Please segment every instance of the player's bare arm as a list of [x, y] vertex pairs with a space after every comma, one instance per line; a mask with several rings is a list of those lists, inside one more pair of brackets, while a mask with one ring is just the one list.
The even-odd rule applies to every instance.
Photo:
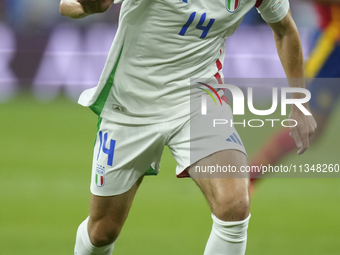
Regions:
[[[273, 32], [278, 54], [287, 77], [289, 80], [290, 87], [305, 88], [304, 78], [304, 62], [301, 44], [297, 28], [289, 12], [280, 22], [269, 24], [273, 31]], [[309, 146], [309, 138], [315, 131], [316, 127], [316, 123], [312, 115], [306, 115], [299, 110], [294, 104], [293, 106], [289, 118], [298, 121], [298, 126], [291, 128], [291, 135], [299, 148], [298, 153], [300, 156]], [[301, 98], [305, 95], [297, 93], [293, 93], [292, 98]], [[308, 103], [303, 105], [309, 110]]]
[[61, 0], [60, 3], [60, 13], [65, 16], [75, 19], [78, 19], [83, 18], [89, 15], [97, 13], [102, 13], [108, 10], [113, 3], [114, 0]]

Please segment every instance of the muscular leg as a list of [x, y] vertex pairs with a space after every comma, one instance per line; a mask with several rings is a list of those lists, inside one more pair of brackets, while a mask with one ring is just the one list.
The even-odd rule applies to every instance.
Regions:
[[[249, 209], [250, 205], [248, 189], [249, 181], [246, 173], [242, 178], [193, 178], [204, 194], [212, 210], [213, 228], [205, 250], [205, 255], [241, 255], [245, 253], [247, 234], [247, 230], [249, 218]], [[213, 154], [195, 163], [192, 167], [193, 170], [196, 165], [201, 166], [217, 165], [224, 166], [231, 165], [236, 166], [238, 170], [242, 166], [247, 166], [247, 159], [246, 155], [239, 151], [235, 150], [225, 150]]]
[[140, 184], [143, 178], [143, 175], [133, 186], [129, 191], [120, 195], [105, 197], [91, 195], [90, 212], [90, 216], [78, 227], [77, 238], [75, 248], [75, 254], [80, 255], [110, 255], [113, 249], [113, 244], [119, 235], [120, 232], [127, 217], [132, 204], [133, 199]]

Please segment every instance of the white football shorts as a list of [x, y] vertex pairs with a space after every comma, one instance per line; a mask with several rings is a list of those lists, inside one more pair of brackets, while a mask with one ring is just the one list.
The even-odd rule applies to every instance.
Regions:
[[199, 112], [177, 119], [154, 124], [139, 124], [137, 125], [116, 123], [105, 119], [99, 119], [97, 135], [94, 150], [91, 184], [91, 190], [92, 194], [100, 196], [111, 196], [121, 194], [127, 192], [142, 175], [157, 175], [160, 170], [160, 161], [164, 146], [167, 145], [170, 149], [177, 163], [176, 173], [178, 177], [186, 177], [184, 170], [192, 164], [201, 159], [218, 151], [232, 149], [238, 150], [246, 154], [242, 141], [234, 127], [227, 125], [221, 125], [216, 129], [212, 127], [211, 119], [232, 119], [232, 112], [230, 106], [223, 101], [223, 105], [209, 108], [208, 112], [209, 120]]

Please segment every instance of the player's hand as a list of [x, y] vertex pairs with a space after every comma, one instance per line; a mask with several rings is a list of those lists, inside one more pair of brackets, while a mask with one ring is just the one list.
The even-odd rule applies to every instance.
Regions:
[[[310, 136], [314, 133], [317, 127], [316, 121], [312, 115], [305, 115], [294, 105], [293, 104], [292, 109], [292, 110], [289, 116], [289, 120], [290, 119], [296, 120], [298, 124], [294, 127], [290, 127], [291, 131], [290, 136], [294, 139], [296, 144], [299, 149], [297, 153], [299, 155], [305, 152], [309, 146], [309, 140]], [[293, 121], [289, 124], [292, 126], [296, 124]], [[309, 112], [310, 112], [308, 106], [305, 106]]]
[[88, 14], [100, 13], [104, 12], [110, 7], [113, 2], [113, 0], [77, 0], [77, 2], [81, 4], [83, 8], [85, 13]]
[[102, 0], [77, 0], [77, 2], [81, 4], [85, 13], [88, 14], [93, 14], [99, 12], [100, 6], [100, 1]]

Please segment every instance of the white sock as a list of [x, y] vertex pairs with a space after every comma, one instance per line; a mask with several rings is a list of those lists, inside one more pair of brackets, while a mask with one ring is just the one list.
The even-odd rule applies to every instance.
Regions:
[[213, 225], [212, 230], [205, 249], [204, 255], [243, 255], [245, 254], [247, 239], [247, 231], [250, 215], [245, 219], [241, 221], [230, 221], [226, 222], [219, 219], [214, 215], [212, 213]]
[[81, 223], [77, 231], [75, 248], [74, 250], [74, 254], [77, 255], [111, 255], [112, 252], [114, 247], [114, 243], [101, 247], [94, 247], [90, 240], [87, 228], [88, 224], [89, 217], [87, 217], [86, 220]]

